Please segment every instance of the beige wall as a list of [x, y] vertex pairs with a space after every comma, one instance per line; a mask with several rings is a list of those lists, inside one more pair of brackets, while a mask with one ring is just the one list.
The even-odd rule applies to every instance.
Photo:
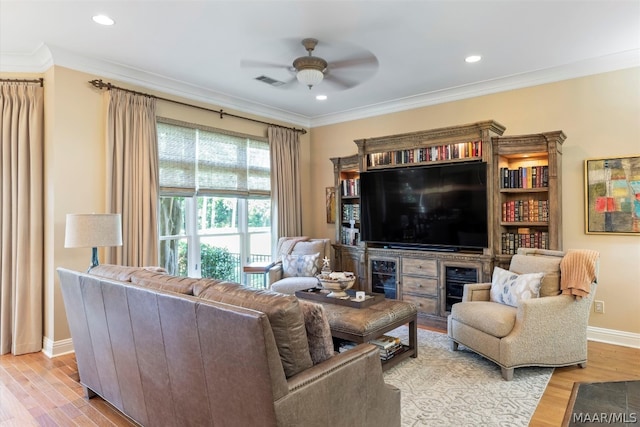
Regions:
[[[302, 150], [303, 232], [309, 236], [335, 238], [335, 228], [325, 223], [324, 188], [333, 185], [332, 164], [328, 158], [356, 154], [355, 139], [421, 130], [493, 119], [506, 126], [506, 135], [562, 130], [568, 135], [563, 148], [563, 214], [565, 248], [590, 248], [601, 252], [600, 286], [597, 298], [606, 302], [606, 315], [591, 314], [590, 326], [640, 334], [640, 241], [639, 237], [584, 235], [583, 161], [588, 158], [640, 154], [640, 74], [637, 68], [491, 95], [367, 119], [314, 128], [310, 133], [301, 137]], [[90, 250], [64, 248], [64, 226], [66, 213], [103, 212], [105, 204], [105, 147], [104, 139], [105, 105], [101, 92], [90, 86], [87, 81], [100, 77], [61, 67], [53, 67], [45, 73], [45, 175], [46, 179], [45, 262], [45, 337], [54, 342], [70, 338], [55, 269], [59, 266], [80, 270], [87, 269], [90, 259]], [[159, 101], [158, 115], [259, 136], [266, 136], [266, 126], [232, 118], [221, 119], [216, 114]], [[149, 93], [155, 92], [110, 81], [115, 84]], [[26, 77], [13, 75], [2, 73], [2, 77]], [[220, 106], [200, 104], [215, 110]], [[231, 113], [246, 114], [225, 109]], [[166, 94], [154, 93], [169, 98]]]
[[563, 130], [568, 137], [563, 145], [563, 173], [562, 193], [564, 249], [583, 248], [598, 250], [601, 254], [599, 286], [596, 299], [605, 301], [605, 314], [591, 314], [590, 326], [640, 334], [640, 236], [588, 235], [584, 233], [584, 187], [583, 168], [585, 159], [640, 154], [640, 69], [635, 68], [485, 96], [345, 123], [313, 128], [311, 141], [312, 153], [311, 172], [314, 184], [313, 208], [310, 212], [314, 236], [335, 238], [335, 227], [325, 222], [324, 199], [324, 187], [333, 185], [332, 165], [328, 158], [355, 154], [357, 150], [354, 139], [387, 135], [469, 123], [492, 119], [506, 126], [505, 136]]

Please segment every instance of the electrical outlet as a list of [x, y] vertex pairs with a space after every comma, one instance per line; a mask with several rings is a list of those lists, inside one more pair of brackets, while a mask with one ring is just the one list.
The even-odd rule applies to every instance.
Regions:
[[594, 309], [595, 313], [597, 313], [604, 314], [605, 310], [604, 309], [604, 301], [598, 300], [597, 299], [594, 303]]

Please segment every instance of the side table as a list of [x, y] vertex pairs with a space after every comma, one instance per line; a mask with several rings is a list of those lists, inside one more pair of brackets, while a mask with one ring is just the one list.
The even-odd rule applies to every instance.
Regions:
[[[259, 262], [254, 262], [246, 264], [243, 268], [243, 272], [245, 276], [255, 274], [263, 274], [263, 287], [267, 288], [268, 283], [267, 282], [268, 273], [271, 268], [276, 264], [271, 261], [261, 261]], [[248, 280], [245, 280], [245, 281], [248, 286]]]

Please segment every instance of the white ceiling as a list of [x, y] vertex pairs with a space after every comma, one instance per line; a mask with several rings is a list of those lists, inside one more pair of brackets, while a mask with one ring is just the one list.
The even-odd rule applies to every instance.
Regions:
[[[152, 1], [62, 1], [0, 0], [0, 72], [41, 72], [54, 64], [168, 93], [307, 126], [315, 126], [596, 73], [640, 65], [640, 0], [498, 1], [415, 0], [411, 1], [304, 1]], [[307, 36], [320, 39], [314, 54], [329, 61], [331, 75], [354, 86], [348, 88], [325, 81], [310, 90], [296, 81], [276, 88], [254, 79], [261, 75], [288, 82], [294, 75], [287, 69], [296, 57], [307, 54], [299, 42]], [[375, 55], [377, 66], [331, 69], [332, 62]], [[107, 14], [117, 22], [109, 28], [92, 23], [92, 15]], [[469, 54], [482, 54], [482, 62], [467, 65], [463, 59]], [[327, 94], [327, 101], [315, 100], [315, 94]], [[278, 65], [255, 67], [256, 61]]]

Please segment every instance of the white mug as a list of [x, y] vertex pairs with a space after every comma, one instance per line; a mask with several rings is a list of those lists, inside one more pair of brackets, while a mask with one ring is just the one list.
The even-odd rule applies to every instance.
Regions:
[[365, 292], [363, 291], [356, 291], [355, 301], [364, 301], [365, 299]]

